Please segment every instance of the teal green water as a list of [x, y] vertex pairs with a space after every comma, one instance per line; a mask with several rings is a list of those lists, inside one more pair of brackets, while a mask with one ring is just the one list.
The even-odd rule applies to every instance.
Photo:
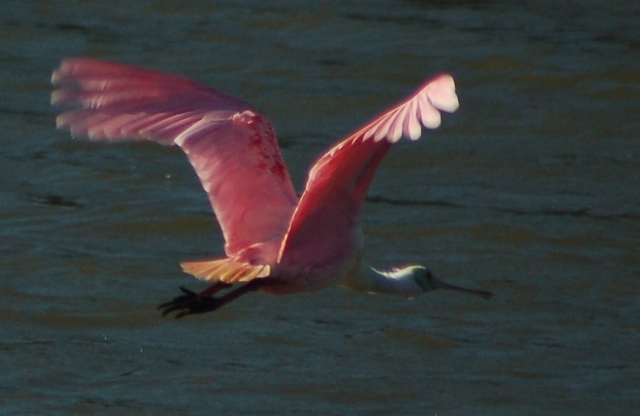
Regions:
[[[640, 410], [640, 127], [638, 116], [640, 105], [640, 9], [634, 1], [539, 2], [391, 1], [329, 1], [303, 5], [296, 2], [153, 2], [8, 1], [0, 4], [0, 168], [0, 414], [177, 414], [407, 414], [424, 415], [637, 414]], [[420, 262], [449, 282], [495, 291], [492, 301], [437, 292], [412, 300], [356, 294], [339, 288], [291, 297], [247, 296], [214, 314], [176, 321], [160, 318], [154, 306], [176, 295], [178, 286], [203, 287], [194, 279], [179, 272], [179, 260], [222, 254], [222, 238], [194, 174], [180, 151], [147, 144], [99, 145], [73, 140], [54, 129], [54, 113], [49, 107], [49, 74], [65, 56], [94, 56], [183, 74], [258, 105], [273, 118], [295, 186], [302, 187], [308, 165], [332, 143], [396, 101], [433, 74], [446, 71], [456, 78], [461, 107], [438, 131], [392, 149], [371, 186], [364, 219], [368, 260], [379, 267]]]

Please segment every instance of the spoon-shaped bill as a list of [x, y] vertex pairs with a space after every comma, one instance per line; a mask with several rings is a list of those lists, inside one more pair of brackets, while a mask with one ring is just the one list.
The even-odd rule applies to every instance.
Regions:
[[444, 282], [440, 280], [434, 280], [438, 289], [442, 289], [452, 291], [467, 293], [475, 295], [481, 297], [485, 299], [490, 299], [495, 295], [491, 292], [482, 290], [471, 289], [462, 287]]

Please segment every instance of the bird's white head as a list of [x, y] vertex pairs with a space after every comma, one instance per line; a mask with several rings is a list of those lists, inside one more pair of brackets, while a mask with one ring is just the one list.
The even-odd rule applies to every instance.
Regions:
[[414, 297], [422, 293], [440, 289], [468, 293], [488, 299], [494, 295], [490, 292], [461, 287], [444, 282], [436, 278], [429, 270], [422, 266], [416, 265], [412, 265], [387, 271], [380, 271], [373, 268], [365, 262], [362, 262], [359, 272], [347, 274], [340, 283], [344, 287], [363, 292], [392, 294], [409, 298]]
[[409, 266], [408, 268], [419, 287], [425, 292], [441, 289], [460, 292], [469, 293], [487, 299], [492, 298], [493, 293], [485, 291], [465, 288], [444, 282], [436, 278], [430, 270], [422, 266]]

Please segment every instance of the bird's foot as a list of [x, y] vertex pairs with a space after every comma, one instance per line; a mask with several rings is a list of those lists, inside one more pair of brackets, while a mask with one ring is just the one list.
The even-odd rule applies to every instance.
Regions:
[[180, 286], [180, 290], [185, 294], [177, 297], [172, 300], [159, 305], [158, 310], [161, 310], [163, 317], [173, 312], [179, 311], [173, 318], [178, 319], [191, 314], [199, 314], [213, 311], [224, 305], [225, 302], [221, 301], [221, 299], [210, 296], [204, 296]]

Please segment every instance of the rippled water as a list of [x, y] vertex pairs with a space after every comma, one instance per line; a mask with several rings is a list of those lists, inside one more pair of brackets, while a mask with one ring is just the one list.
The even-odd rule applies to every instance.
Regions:
[[[405, 1], [321, 2], [305, 5], [292, 2], [152, 2], [7, 1], [0, 4], [0, 128], [3, 133], [0, 160], [0, 414], [418, 414], [422, 415], [637, 414], [640, 410], [640, 122], [640, 8], [636, 1], [532, 2]], [[492, 301], [436, 292], [413, 300], [361, 295], [336, 288], [312, 294], [275, 298], [255, 293], [213, 314], [179, 321], [160, 318], [154, 305], [175, 295], [179, 284], [199, 288], [198, 282], [179, 271], [179, 260], [221, 254], [223, 241], [193, 171], [178, 150], [148, 144], [98, 145], [74, 140], [56, 131], [48, 102], [50, 73], [63, 57], [80, 55], [116, 60], [183, 74], [255, 103], [272, 116], [295, 184], [302, 187], [307, 166], [328, 146], [435, 73], [449, 71], [456, 77], [462, 109], [444, 120], [443, 128], [415, 143], [398, 145], [389, 153], [371, 188], [364, 221], [368, 258], [380, 267], [419, 261], [450, 282], [495, 291]]]

